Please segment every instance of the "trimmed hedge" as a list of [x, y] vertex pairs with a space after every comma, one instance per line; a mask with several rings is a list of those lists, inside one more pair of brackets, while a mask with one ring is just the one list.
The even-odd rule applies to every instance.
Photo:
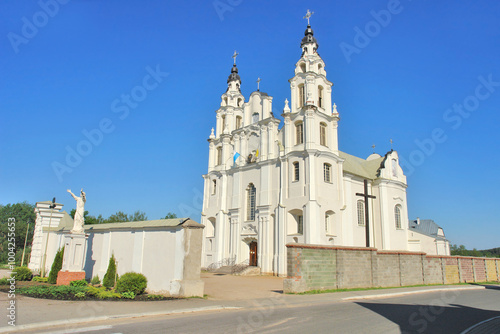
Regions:
[[121, 293], [132, 293], [136, 295], [142, 294], [145, 290], [147, 286], [147, 281], [146, 277], [142, 274], [133, 272], [128, 272], [130, 273], [126, 273], [120, 277], [117, 283], [116, 292]]

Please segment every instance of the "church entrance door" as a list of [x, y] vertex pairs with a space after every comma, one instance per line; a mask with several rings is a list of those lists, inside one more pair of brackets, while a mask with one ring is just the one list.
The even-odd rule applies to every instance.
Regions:
[[249, 246], [250, 246], [250, 250], [249, 265], [252, 266], [257, 266], [257, 243], [256, 241], [252, 241]]

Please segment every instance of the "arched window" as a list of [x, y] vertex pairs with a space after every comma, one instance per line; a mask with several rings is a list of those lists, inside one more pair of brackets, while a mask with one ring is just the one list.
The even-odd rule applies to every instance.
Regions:
[[303, 215], [298, 215], [297, 218], [297, 233], [299, 234], [303, 234]]
[[240, 97], [238, 100], [237, 106], [240, 107], [241, 107], [243, 101]]
[[217, 186], [217, 180], [214, 179], [212, 182], [212, 194], [214, 195], [216, 194]]
[[396, 229], [401, 229], [401, 207], [400, 205], [396, 205], [394, 209], [395, 219], [395, 223]]
[[305, 89], [304, 84], [300, 84], [298, 87], [299, 99], [299, 108], [303, 107], [305, 103]]
[[239, 129], [241, 127], [242, 123], [242, 117], [240, 116], [236, 116], [236, 129]]
[[320, 145], [325, 146], [327, 146], [327, 126], [324, 122], [320, 123]]
[[255, 219], [256, 198], [256, 189], [255, 187], [252, 183], [248, 185], [247, 192], [247, 221], [254, 221]]
[[293, 162], [293, 181], [299, 181], [300, 175], [300, 171], [299, 162], [295, 161], [297, 162]]
[[332, 182], [331, 171], [331, 165], [327, 163], [324, 163], [324, 182], [330, 183]]
[[365, 224], [365, 208], [364, 203], [362, 200], [358, 200], [357, 203], [357, 211], [358, 225], [360, 226], [364, 226]]
[[296, 130], [296, 145], [301, 144], [303, 144], [303, 122], [300, 121], [295, 124]]
[[319, 86], [318, 89], [318, 107], [323, 108], [324, 108], [324, 104], [323, 106], [324, 101], [323, 96], [323, 92], [324, 90], [322, 86]]
[[325, 232], [328, 234], [330, 230], [330, 221], [329, 223], [330, 218], [329, 214], [325, 213]]
[[220, 147], [217, 147], [217, 165], [221, 165], [222, 163], [222, 147], [218, 146]]
[[303, 74], [304, 73], [306, 72], [306, 65], [305, 63], [301, 63], [300, 66], [300, 68]]

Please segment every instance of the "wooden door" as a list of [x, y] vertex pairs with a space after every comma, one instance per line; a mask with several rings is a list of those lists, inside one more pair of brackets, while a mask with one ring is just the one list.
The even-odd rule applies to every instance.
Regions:
[[256, 241], [252, 241], [250, 244], [250, 252], [249, 265], [252, 266], [257, 266], [257, 243]]

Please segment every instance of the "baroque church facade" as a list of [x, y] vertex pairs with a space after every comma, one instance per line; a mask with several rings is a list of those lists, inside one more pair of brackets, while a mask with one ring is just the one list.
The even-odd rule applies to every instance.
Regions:
[[[262, 273], [286, 275], [286, 244], [291, 243], [364, 247], [368, 246], [386, 250], [410, 250], [406, 191], [407, 183], [400, 164], [397, 152], [392, 150], [384, 156], [372, 154], [365, 160], [338, 150], [338, 126], [340, 115], [332, 99], [332, 82], [328, 81], [324, 62], [318, 53], [318, 43], [309, 24], [301, 43], [302, 55], [296, 64], [294, 77], [290, 79], [291, 99], [286, 101], [283, 112], [284, 124], [280, 129], [280, 121], [272, 113], [272, 97], [258, 90], [252, 93], [247, 102], [240, 89], [241, 79], [235, 62], [227, 82], [228, 87], [216, 112], [216, 125], [209, 138], [209, 154], [208, 173], [204, 175], [204, 193], [201, 223], [205, 225], [203, 244], [202, 267], [219, 266], [227, 262], [244, 263], [260, 267]], [[414, 242], [411, 250], [418, 250]]]

